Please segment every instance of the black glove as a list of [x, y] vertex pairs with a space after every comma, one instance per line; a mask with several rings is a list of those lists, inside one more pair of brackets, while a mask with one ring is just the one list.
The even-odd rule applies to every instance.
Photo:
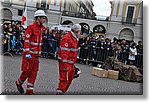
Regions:
[[75, 69], [74, 78], [78, 78], [81, 72], [81, 71], [78, 67], [74, 66]]

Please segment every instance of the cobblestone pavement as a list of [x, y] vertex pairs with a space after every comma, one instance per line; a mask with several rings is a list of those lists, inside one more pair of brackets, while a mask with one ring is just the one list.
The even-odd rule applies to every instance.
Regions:
[[[94, 76], [91, 75], [92, 67], [92, 66], [81, 64], [75, 64], [80, 67], [82, 72], [79, 78], [75, 79], [72, 83], [66, 94], [69, 95], [119, 95], [130, 95], [132, 94], [139, 95], [143, 94], [143, 84], [141, 83], [132, 82], [128, 82], [120, 80], [114, 80], [105, 78], [101, 78]], [[55, 95], [58, 82], [58, 64], [57, 60], [51, 59], [40, 58], [40, 67], [39, 71], [35, 85], [34, 93], [40, 95]], [[8, 56], [4, 56], [3, 59], [3, 66], [2, 64], [3, 70], [2, 80], [3, 84], [2, 91], [3, 89], [2, 94], [13, 95], [19, 95], [19, 93], [16, 88], [15, 83], [21, 71], [21, 56], [16, 56], [12, 57]], [[23, 84], [24, 88], [26, 88], [26, 83]]]

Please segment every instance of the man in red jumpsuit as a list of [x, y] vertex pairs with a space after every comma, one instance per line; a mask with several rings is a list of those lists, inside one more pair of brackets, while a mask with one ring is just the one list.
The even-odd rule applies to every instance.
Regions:
[[31, 95], [33, 94], [34, 84], [37, 76], [39, 63], [39, 57], [41, 54], [42, 37], [42, 32], [47, 28], [43, 26], [43, 22], [44, 24], [46, 20], [46, 16], [47, 17], [44, 11], [42, 10], [38, 10], [35, 12], [34, 19], [35, 17], [35, 22], [27, 27], [24, 40], [24, 51], [22, 55], [22, 71], [20, 75], [20, 76], [16, 82], [16, 84], [17, 88], [20, 93], [24, 93], [24, 89], [23, 89], [22, 85], [27, 78], [27, 86], [26, 93], [27, 95]]
[[74, 78], [74, 74], [75, 70], [74, 65], [77, 59], [78, 49], [78, 40], [79, 42], [78, 38], [80, 34], [81, 30], [81, 26], [78, 24], [76, 24], [71, 27], [71, 31], [67, 33], [67, 34], [63, 36], [60, 42], [60, 48], [58, 53], [59, 67], [59, 82], [57, 90], [57, 95], [64, 94], [67, 90], [69, 87], [71, 83]]

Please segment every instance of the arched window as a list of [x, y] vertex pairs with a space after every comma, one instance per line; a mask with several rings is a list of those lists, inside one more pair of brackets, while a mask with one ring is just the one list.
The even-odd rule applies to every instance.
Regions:
[[13, 16], [11, 11], [9, 9], [5, 8], [4, 8], [1, 10], [2, 14], [2, 19], [7, 20], [12, 20], [12, 16]]
[[127, 28], [123, 29], [120, 31], [119, 38], [120, 39], [133, 40], [134, 40], [134, 33], [131, 29]]
[[81, 32], [84, 33], [89, 34], [90, 28], [90, 26], [86, 23], [80, 23], [81, 27]]
[[62, 24], [65, 25], [73, 25], [73, 22], [69, 20], [64, 21]]
[[102, 25], [97, 25], [93, 28], [93, 32], [96, 33], [100, 33], [105, 34], [106, 32], [106, 30], [104, 26]]

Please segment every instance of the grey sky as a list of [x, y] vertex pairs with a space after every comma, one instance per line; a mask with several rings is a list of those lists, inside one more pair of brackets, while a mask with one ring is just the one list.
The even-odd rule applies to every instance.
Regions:
[[96, 14], [97, 15], [106, 16], [110, 16], [111, 8], [111, 6], [109, 2], [111, 0], [92, 0], [94, 4], [94, 11]]

